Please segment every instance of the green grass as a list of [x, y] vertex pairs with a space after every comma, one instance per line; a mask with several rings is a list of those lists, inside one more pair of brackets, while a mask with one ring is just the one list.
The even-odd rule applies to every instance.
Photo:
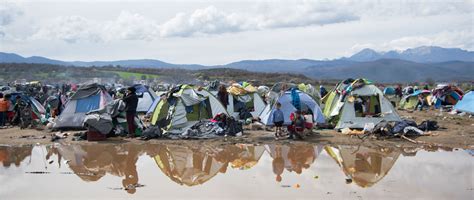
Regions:
[[120, 76], [120, 78], [127, 79], [131, 79], [132, 76], [136, 78], [134, 79], [141, 79], [141, 78], [143, 75], [147, 77], [147, 79], [152, 79], [161, 77], [159, 76], [161, 75], [149, 74], [137, 73], [133, 72], [117, 71], [102, 71], [105, 72], [109, 73], [111, 72], [116, 74]]

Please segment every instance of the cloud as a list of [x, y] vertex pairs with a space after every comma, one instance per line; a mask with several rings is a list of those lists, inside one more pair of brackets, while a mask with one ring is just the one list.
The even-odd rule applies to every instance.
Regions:
[[235, 13], [230, 13], [228, 14], [224, 12], [219, 10], [214, 6], [210, 6], [204, 9], [197, 9], [191, 15], [184, 13], [179, 13], [173, 18], [167, 21], [160, 26], [160, 32], [162, 37], [177, 36], [185, 37], [190, 36], [196, 34], [215, 34], [231, 32], [236, 32], [243, 31], [248, 19]]
[[2, 2], [1, 4], [0, 2], [0, 26], [6, 26], [12, 23], [16, 20], [16, 18], [21, 16], [24, 14], [23, 13], [22, 9], [15, 4], [6, 2]]
[[159, 29], [158, 25], [155, 21], [136, 13], [132, 13], [128, 11], [122, 11], [115, 21], [109, 22], [105, 24], [104, 31], [106, 34], [105, 38], [108, 40], [118, 39], [123, 40], [144, 40], [149, 41], [155, 39], [159, 34]]
[[48, 23], [37, 31], [30, 39], [42, 39], [51, 40], [58, 39], [70, 43], [74, 43], [82, 41], [95, 42], [100, 42], [116, 40], [151, 40], [159, 35], [158, 25], [154, 21], [136, 13], [132, 13], [127, 11], [122, 11], [115, 20], [102, 22], [89, 19], [79, 16], [58, 17]]
[[179, 13], [173, 18], [165, 22], [161, 27], [161, 37], [167, 37], [173, 36], [184, 37], [206, 34], [215, 34], [256, 30], [262, 30], [279, 28], [302, 27], [317, 25], [324, 25], [358, 20], [360, 18], [349, 11], [331, 3], [320, 3], [313, 1], [301, 1], [294, 4], [270, 3], [264, 3], [259, 5], [255, 11], [246, 13], [227, 12], [219, 10], [215, 6], [210, 6], [204, 9], [197, 9], [191, 14]]
[[423, 46], [437, 46], [454, 48], [458, 48], [470, 50], [474, 50], [474, 33], [469, 30], [459, 30], [457, 31], [445, 31], [434, 34], [417, 36], [408, 36], [394, 39], [384, 43], [378, 45], [370, 43], [362, 44], [358, 44], [354, 45], [351, 49], [353, 53], [361, 50], [365, 48], [370, 48], [383, 51], [392, 50], [403, 50], [416, 47]]
[[99, 42], [104, 39], [101, 32], [102, 26], [86, 18], [79, 16], [69, 16], [67, 17], [60, 17], [56, 18], [44, 26], [39, 29], [31, 38], [34, 39], [57, 40], [62, 40], [69, 43], [75, 43], [81, 41], [86, 41]]

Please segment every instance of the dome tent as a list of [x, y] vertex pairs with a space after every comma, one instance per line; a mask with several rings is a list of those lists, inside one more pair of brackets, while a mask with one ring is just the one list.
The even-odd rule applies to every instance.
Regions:
[[133, 87], [136, 89], [136, 93], [138, 97], [137, 113], [146, 113], [150, 108], [153, 104], [156, 99], [157, 99], [157, 95], [153, 92], [152, 92], [142, 84], [137, 84], [132, 86]]
[[226, 109], [218, 101], [213, 95], [203, 95], [204, 92], [195, 90], [191, 85], [183, 85], [175, 88], [172, 92], [168, 93], [167, 98], [160, 99], [153, 112], [151, 119], [151, 124], [158, 126], [166, 132], [182, 133], [201, 120], [211, 119], [216, 115], [220, 113], [226, 113]]
[[55, 122], [54, 129], [83, 128], [83, 122], [88, 112], [93, 110], [100, 109], [104, 108], [112, 99], [103, 86], [95, 83], [91, 84], [82, 85], [74, 95], [72, 95], [70, 99], [66, 104], [64, 109], [58, 117]]
[[[275, 104], [268, 104], [260, 116], [261, 122], [266, 125], [273, 125], [273, 118], [272, 111], [277, 101], [281, 104], [281, 109], [284, 115], [284, 125], [291, 125], [290, 117], [291, 113], [295, 112], [297, 109], [293, 104], [292, 91], [286, 91], [283, 95], [277, 98]], [[294, 90], [299, 97], [302, 110], [308, 110], [307, 113], [311, 113], [313, 117], [313, 122], [320, 123], [324, 123], [325, 119], [321, 110], [317, 103], [312, 97], [305, 93], [298, 90]]]
[[365, 124], [370, 123], [376, 124], [383, 120], [391, 122], [394, 121], [401, 121], [401, 119], [391, 103], [386, 98], [380, 89], [373, 85], [371, 81], [364, 79], [356, 79], [358, 80], [348, 79], [338, 84], [324, 99], [326, 104], [323, 113], [329, 123], [335, 125], [335, 129], [339, 130], [345, 128], [364, 128]]

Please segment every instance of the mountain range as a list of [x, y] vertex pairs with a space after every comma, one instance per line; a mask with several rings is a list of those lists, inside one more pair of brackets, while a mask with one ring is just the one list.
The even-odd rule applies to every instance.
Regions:
[[37, 56], [25, 57], [12, 53], [4, 53], [0, 52], [0, 63], [38, 63], [85, 67], [96, 66], [119, 65], [123, 67], [138, 68], [179, 68], [186, 69], [231, 68], [259, 72], [281, 72], [300, 73], [318, 79], [342, 79], [352, 77], [365, 77], [376, 81], [385, 82], [403, 82], [424, 81], [429, 78], [440, 81], [453, 81], [451, 80], [469, 81], [474, 80], [474, 52], [456, 48], [446, 48], [431, 46], [420, 46], [422, 47], [413, 48], [402, 51], [396, 51], [380, 52], [370, 49], [364, 49], [357, 53], [351, 56], [332, 60], [320, 60], [304, 59], [290, 60], [278, 59], [256, 60], [243, 60], [222, 65], [208, 66], [196, 64], [174, 64], [152, 59], [121, 60], [115, 61], [93, 61], [89, 62], [81, 61], [64, 61], [51, 59]]

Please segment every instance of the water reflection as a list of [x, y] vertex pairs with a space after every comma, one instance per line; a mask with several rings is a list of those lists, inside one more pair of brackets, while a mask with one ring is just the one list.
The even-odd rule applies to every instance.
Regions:
[[[285, 170], [291, 174], [301, 174], [306, 170], [316, 165], [316, 161], [323, 152], [333, 159], [337, 165], [332, 165], [345, 175], [347, 184], [354, 183], [363, 188], [370, 187], [376, 184], [386, 176], [395, 164], [401, 154], [405, 156], [415, 156], [418, 149], [380, 148], [371, 148], [363, 146], [321, 146], [301, 143], [295, 144], [275, 144], [255, 146], [251, 145], [209, 145], [139, 144], [124, 143], [126, 144], [106, 144], [94, 145], [90, 144], [56, 145], [38, 148], [45, 152], [43, 162], [57, 164], [60, 169], [66, 162], [68, 168], [84, 182], [94, 182], [98, 181], [108, 174], [116, 177], [120, 177], [122, 186], [128, 193], [132, 194], [136, 192], [136, 186], [140, 186], [140, 176], [146, 176], [149, 171], [141, 173], [137, 169], [137, 163], [140, 158], [153, 159], [158, 169], [172, 181], [182, 186], [194, 186], [204, 184], [219, 174], [224, 174], [231, 170], [250, 170], [259, 164], [262, 157], [266, 153], [272, 164], [265, 170], [271, 170], [277, 182], [282, 182], [286, 175]], [[32, 153], [33, 147], [29, 146], [16, 147], [0, 146], [0, 161], [5, 169], [13, 165], [20, 167]], [[57, 159], [56, 163], [52, 162], [53, 158]]]
[[264, 152], [263, 146], [231, 145], [223, 147], [201, 146], [195, 147], [183, 145], [158, 145], [158, 151], [154, 158], [157, 164], [164, 174], [177, 183], [183, 185], [192, 186], [205, 183], [219, 173], [226, 173], [229, 164], [232, 168], [247, 169], [252, 167], [257, 163]]
[[3, 167], [7, 168], [14, 164], [14, 166], [19, 167], [21, 162], [31, 155], [31, 154], [33, 147], [31, 146], [22, 146], [16, 147], [4, 146], [0, 146], [0, 163], [1, 163]]
[[349, 183], [353, 182], [362, 187], [369, 187], [375, 184], [383, 178], [390, 170], [395, 163], [401, 153], [393, 148], [370, 148], [362, 146], [340, 146], [338, 147], [327, 147], [325, 148], [328, 153], [338, 164], [347, 177], [347, 182]]
[[270, 155], [273, 159], [272, 164], [273, 171], [276, 176], [276, 181], [281, 183], [282, 179], [282, 175], [285, 169], [290, 172], [294, 172], [298, 174], [302, 173], [303, 169], [308, 169], [313, 163], [316, 159], [320, 152], [321, 152], [322, 148], [317, 146], [315, 147], [311, 145], [307, 144], [290, 145], [270, 144], [272, 145], [266, 145], [268, 151]]
[[[107, 173], [118, 177], [122, 177], [122, 184], [128, 193], [135, 193], [136, 190], [134, 186], [138, 184], [139, 178], [136, 167], [136, 163], [139, 156], [146, 150], [139, 145], [129, 144], [114, 145], [108, 144], [102, 145], [61, 145], [56, 148], [60, 159], [61, 155], [64, 159], [68, 160], [68, 164], [71, 170], [84, 181], [90, 182], [93, 181], [97, 181], [106, 175]], [[54, 151], [55, 147], [51, 149]], [[58, 163], [62, 163], [59, 160]]]

